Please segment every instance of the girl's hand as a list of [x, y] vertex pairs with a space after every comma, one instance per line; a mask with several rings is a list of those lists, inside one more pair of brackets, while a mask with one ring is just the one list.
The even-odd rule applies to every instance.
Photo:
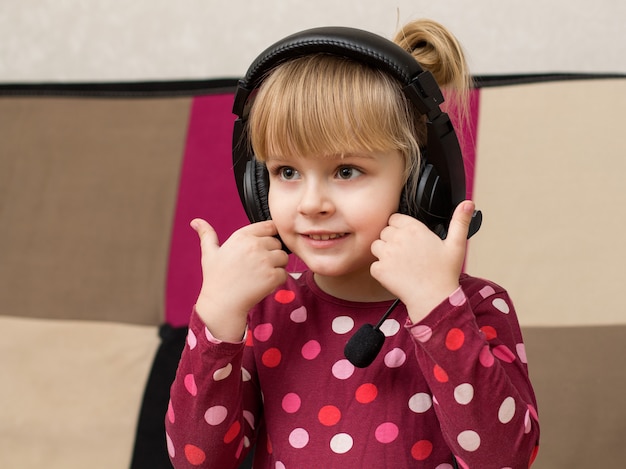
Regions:
[[442, 240], [419, 221], [409, 216], [396, 213], [390, 217], [388, 226], [383, 229], [379, 239], [372, 243], [371, 252], [379, 259], [371, 265], [371, 275], [406, 305], [411, 321], [416, 324], [459, 287], [459, 279], [465, 256], [468, 230], [474, 210], [474, 204], [470, 201], [465, 201], [457, 206], [451, 221], [446, 239]]
[[249, 310], [282, 283], [286, 281], [287, 275], [285, 268], [288, 262], [288, 254], [281, 249], [281, 243], [275, 236], [277, 232], [273, 221], [266, 221], [248, 225], [234, 232], [221, 248], [215, 230], [203, 219], [194, 219], [190, 224], [200, 238], [202, 257], [201, 261], [203, 278], [202, 287], [196, 305], [196, 310], [215, 338], [229, 342], [237, 342], [242, 340], [247, 321], [247, 314]]

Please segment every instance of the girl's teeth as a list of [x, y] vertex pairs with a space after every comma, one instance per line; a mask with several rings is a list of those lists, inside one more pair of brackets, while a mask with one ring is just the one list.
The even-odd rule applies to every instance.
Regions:
[[309, 235], [310, 238], [314, 240], [322, 240], [324, 241], [338, 238], [342, 236], [341, 234], [326, 234], [324, 235]]

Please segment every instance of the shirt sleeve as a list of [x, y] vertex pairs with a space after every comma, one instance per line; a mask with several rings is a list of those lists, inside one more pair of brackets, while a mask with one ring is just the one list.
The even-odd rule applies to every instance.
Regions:
[[462, 286], [418, 324], [407, 323], [407, 328], [414, 338], [418, 362], [430, 386], [444, 437], [462, 467], [499, 468], [505, 467], [526, 468], [532, 463], [538, 450], [539, 428], [536, 401], [529, 377], [525, 350], [514, 307], [507, 293], [495, 284], [485, 283], [477, 286], [468, 284]]
[[256, 374], [251, 368], [253, 360], [244, 363], [247, 347], [245, 339], [242, 343], [226, 343], [215, 339], [194, 310], [191, 316], [187, 340], [179, 364], [176, 376], [171, 388], [169, 405], [165, 420], [167, 449], [174, 468], [238, 468], [253, 443], [261, 411], [260, 394], [254, 378]]

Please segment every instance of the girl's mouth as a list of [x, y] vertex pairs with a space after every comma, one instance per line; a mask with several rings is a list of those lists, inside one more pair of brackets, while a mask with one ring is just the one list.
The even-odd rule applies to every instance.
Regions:
[[331, 233], [327, 234], [308, 234], [307, 237], [313, 240], [320, 241], [325, 241], [332, 240], [344, 237], [347, 233], [335, 233], [329, 234]]

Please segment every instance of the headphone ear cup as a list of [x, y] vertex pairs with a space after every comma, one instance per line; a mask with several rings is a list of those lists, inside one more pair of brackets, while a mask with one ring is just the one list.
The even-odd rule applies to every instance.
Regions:
[[409, 205], [409, 212], [416, 211], [416, 213], [408, 213], [423, 222], [432, 230], [442, 237], [444, 237], [448, 226], [453, 209], [450, 197], [450, 191], [444, 185], [434, 166], [426, 162], [421, 172], [418, 184], [414, 210]]
[[267, 171], [265, 165], [259, 163], [254, 159], [247, 161], [243, 180], [244, 198], [244, 207], [249, 220], [254, 223], [271, 219], [268, 203], [268, 196], [269, 180]]

